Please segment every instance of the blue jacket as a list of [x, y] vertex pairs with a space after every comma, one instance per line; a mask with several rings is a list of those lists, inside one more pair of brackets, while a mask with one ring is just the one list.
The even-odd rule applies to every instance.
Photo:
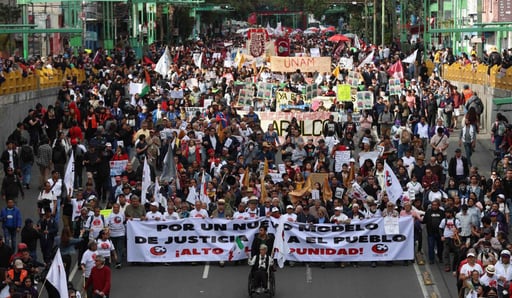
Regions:
[[13, 207], [12, 210], [6, 207], [1, 210], [0, 215], [0, 219], [3, 223], [3, 227], [6, 228], [21, 228], [22, 226], [22, 219], [20, 211], [17, 207]]

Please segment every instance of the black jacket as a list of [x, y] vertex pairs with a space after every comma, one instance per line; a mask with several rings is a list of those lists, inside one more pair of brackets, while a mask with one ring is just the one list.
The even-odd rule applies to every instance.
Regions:
[[[450, 177], [456, 177], [456, 173], [457, 159], [456, 157], [452, 157], [449, 162], [448, 169], [448, 173]], [[465, 157], [461, 156], [461, 158], [463, 165], [464, 170], [463, 173], [464, 176], [467, 177], [469, 176], [469, 167], [467, 159]]]

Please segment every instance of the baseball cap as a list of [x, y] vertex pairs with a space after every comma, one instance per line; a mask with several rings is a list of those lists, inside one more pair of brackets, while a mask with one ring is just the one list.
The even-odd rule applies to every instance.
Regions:
[[271, 212], [279, 212], [279, 208], [275, 207], [274, 206], [271, 210]]
[[512, 253], [508, 250], [505, 250], [501, 251], [500, 255], [501, 255], [504, 256], [502, 255], [510, 256], [511, 254]]
[[344, 209], [341, 207], [335, 207], [334, 209], [337, 211], [341, 211]]
[[467, 255], [467, 257], [475, 257], [475, 253], [473, 252], [468, 252]]
[[286, 209], [293, 209], [293, 206], [292, 205], [288, 205], [287, 204]]
[[157, 202], [153, 202], [152, 201], [151, 206], [159, 207], [159, 203]]
[[14, 263], [14, 267], [17, 269], [22, 269], [24, 266], [22, 260], [18, 259], [16, 259]]

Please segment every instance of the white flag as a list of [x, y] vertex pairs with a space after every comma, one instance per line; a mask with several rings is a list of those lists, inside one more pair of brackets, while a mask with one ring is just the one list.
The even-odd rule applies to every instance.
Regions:
[[200, 53], [194, 53], [193, 56], [193, 61], [195, 65], [199, 68], [201, 68], [202, 64], [203, 54], [202, 52]]
[[283, 216], [279, 217], [279, 221], [278, 225], [276, 229], [274, 244], [274, 258], [276, 259], [277, 263], [280, 268], [283, 268], [287, 256], [290, 252], [288, 245], [284, 237], [284, 225], [287, 219]]
[[166, 77], [170, 66], [170, 56], [169, 51], [167, 46], [163, 54], [158, 61], [156, 65], [154, 70], [158, 73], [165, 77]]
[[395, 174], [391, 168], [387, 163], [388, 162], [384, 162], [385, 185], [385, 189], [389, 199], [392, 203], [396, 204], [396, 201], [402, 197], [403, 191], [398, 179]]
[[160, 193], [160, 186], [158, 180], [158, 178], [155, 178], [154, 189], [153, 193], [155, 202], [159, 202], [161, 206], [163, 206], [167, 211], [167, 201], [165, 197]]
[[56, 288], [61, 297], [69, 297], [68, 291], [67, 278], [60, 251], [60, 247], [56, 253], [47, 275], [46, 280]]
[[66, 171], [65, 172], [64, 181], [66, 188], [67, 192], [67, 196], [70, 197], [73, 195], [73, 191], [75, 172], [75, 167], [74, 165], [75, 161], [74, 157], [74, 153], [75, 152], [71, 151], [71, 155], [67, 165]]
[[193, 205], [194, 205], [197, 199], [197, 195], [196, 188], [194, 187], [189, 187], [189, 193], [186, 199], [187, 202]]
[[355, 35], [354, 40], [354, 47], [358, 49], [362, 48], [361, 47], [361, 45], [359, 39], [357, 35]]
[[414, 64], [417, 58], [417, 54], [418, 50], [415, 50], [414, 52], [403, 60], [402, 59], [402, 63], [405, 63]]
[[147, 161], [147, 157], [145, 157], [143, 167], [142, 185], [141, 196], [141, 203], [145, 205], [147, 201], [146, 196], [147, 191], [151, 184], [151, 173], [149, 165]]
[[359, 64], [362, 66], [364, 66], [366, 64], [373, 63], [374, 53], [374, 51], [373, 51]]
[[199, 193], [199, 200], [207, 204], [211, 203], [210, 202], [210, 199], [207, 194], [207, 185], [205, 176], [205, 172], [203, 170], [202, 176]]

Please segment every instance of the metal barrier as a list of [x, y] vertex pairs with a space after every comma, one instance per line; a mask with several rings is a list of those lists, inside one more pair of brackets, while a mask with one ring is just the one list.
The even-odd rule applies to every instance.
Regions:
[[450, 65], [443, 65], [443, 78], [452, 81], [464, 82], [469, 84], [486, 85], [492, 88], [507, 90], [512, 90], [512, 67], [501, 70], [497, 65], [491, 68], [488, 75], [488, 66], [482, 64], [475, 67], [468, 65], [463, 66], [457, 63]]
[[63, 82], [74, 77], [76, 77], [77, 82], [81, 82], [85, 80], [85, 72], [83, 69], [71, 68], [67, 68], [64, 73], [59, 69], [50, 69], [44, 68], [40, 70], [36, 70], [25, 77], [22, 76], [22, 70], [2, 74], [6, 81], [0, 84], [0, 95], [4, 95], [38, 90], [62, 86]]

